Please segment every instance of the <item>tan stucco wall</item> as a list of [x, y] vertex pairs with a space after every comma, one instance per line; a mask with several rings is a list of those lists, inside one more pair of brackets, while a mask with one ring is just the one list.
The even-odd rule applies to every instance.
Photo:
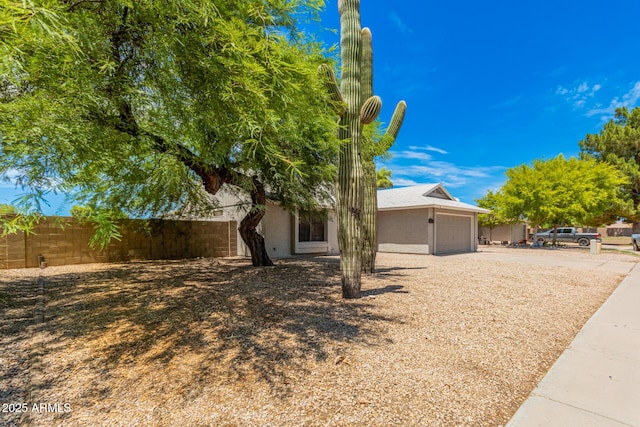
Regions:
[[262, 230], [268, 255], [275, 258], [292, 256], [291, 243], [292, 218], [291, 213], [277, 205], [272, 203], [268, 203], [266, 213], [262, 223]]
[[338, 235], [338, 230], [337, 217], [335, 211], [330, 211], [327, 226], [328, 224], [328, 234], [329, 254], [334, 255], [339, 254]]

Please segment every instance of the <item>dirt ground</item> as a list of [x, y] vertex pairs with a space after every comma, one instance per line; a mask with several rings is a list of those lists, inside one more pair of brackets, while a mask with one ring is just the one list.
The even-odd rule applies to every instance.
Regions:
[[[446, 257], [379, 254], [377, 274], [363, 277], [363, 299], [342, 300], [338, 259], [330, 257], [278, 260], [275, 267], [254, 269], [243, 259], [209, 259], [98, 264], [0, 271], [0, 397], [2, 426], [32, 425], [43, 426], [425, 426], [497, 426], [505, 424], [584, 324], [623, 279], [623, 273], [602, 269], [603, 260], [610, 259], [623, 267], [639, 259], [631, 255], [609, 254], [594, 259], [584, 252], [516, 250], [519, 255], [532, 251], [530, 256], [485, 258], [480, 254]], [[34, 321], [39, 276], [44, 277], [44, 324]], [[569, 258], [565, 266], [545, 268], [540, 257]]]

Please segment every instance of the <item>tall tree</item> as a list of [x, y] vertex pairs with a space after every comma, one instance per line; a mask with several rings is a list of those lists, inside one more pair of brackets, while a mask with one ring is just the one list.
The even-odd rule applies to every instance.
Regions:
[[478, 214], [478, 225], [489, 228], [490, 232], [489, 241], [492, 241], [492, 233], [493, 229], [500, 225], [512, 223], [518, 221], [506, 216], [504, 205], [501, 200], [502, 195], [501, 191], [495, 192], [488, 190], [486, 195], [481, 198], [476, 200], [478, 206], [490, 210], [491, 212], [487, 214]]
[[591, 159], [580, 160], [572, 157], [568, 160], [560, 155], [550, 160], [534, 160], [533, 166], [523, 165], [507, 170], [507, 180], [500, 190], [500, 197], [494, 199], [498, 204], [505, 217], [514, 220], [527, 220], [535, 226], [582, 225], [602, 225], [603, 218], [611, 217], [625, 211], [628, 205], [621, 191], [621, 186], [629, 181], [614, 166]]
[[187, 203], [211, 205], [205, 193], [215, 195], [224, 184], [244, 189], [252, 201], [251, 208], [240, 224], [240, 234], [251, 251], [253, 265], [271, 265], [263, 240], [255, 229], [264, 215], [266, 193], [286, 206], [311, 209], [330, 196], [328, 183], [335, 180], [337, 150], [336, 125], [325, 92], [314, 74], [319, 63], [326, 62], [323, 51], [297, 30], [297, 18], [314, 15], [323, 5], [323, 0], [240, 0], [220, 2], [202, 0], [137, 2], [118, 0], [48, 2], [66, 34], [77, 42], [77, 51], [55, 41], [39, 26], [27, 25], [19, 31], [0, 31], [2, 49], [11, 49], [13, 66], [3, 67], [0, 77], [0, 176], [17, 175], [17, 183], [26, 190], [23, 207], [36, 210], [46, 191], [57, 190], [73, 193], [76, 203], [89, 206], [93, 211], [136, 216], [157, 215]]
[[633, 233], [640, 233], [640, 107], [636, 107], [631, 111], [624, 107], [616, 110], [614, 118], [605, 124], [599, 134], [587, 134], [585, 138], [579, 142], [583, 157], [590, 157], [601, 161], [605, 161], [615, 166], [627, 176], [628, 180], [623, 189], [633, 202], [633, 209], [627, 213], [627, 219], [633, 221]]

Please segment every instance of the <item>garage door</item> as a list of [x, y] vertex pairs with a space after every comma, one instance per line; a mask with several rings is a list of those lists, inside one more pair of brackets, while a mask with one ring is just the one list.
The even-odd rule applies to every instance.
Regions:
[[471, 217], [439, 214], [436, 218], [436, 241], [435, 254], [441, 254], [464, 252], [471, 252]]

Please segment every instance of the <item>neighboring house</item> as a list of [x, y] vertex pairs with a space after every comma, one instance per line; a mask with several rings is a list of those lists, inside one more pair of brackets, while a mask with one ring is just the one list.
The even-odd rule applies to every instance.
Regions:
[[[478, 244], [478, 227], [477, 214], [490, 211], [457, 200], [440, 184], [429, 184], [378, 191], [378, 251], [383, 252], [430, 254], [441, 254], [476, 251]], [[265, 246], [270, 257], [279, 258], [302, 254], [339, 254], [336, 213], [333, 209], [328, 209], [327, 214], [302, 212], [291, 213], [274, 202], [267, 202], [266, 213], [257, 231], [265, 237]], [[215, 197], [221, 209], [207, 219], [215, 221], [235, 220], [239, 224], [248, 208], [248, 197], [223, 188]], [[249, 256], [249, 252], [238, 233], [238, 255]]]
[[479, 227], [480, 242], [489, 244], [493, 242], [498, 242], [502, 243], [507, 242], [510, 244], [517, 244], [522, 242], [527, 243], [528, 238], [527, 228], [528, 230], [528, 224], [521, 222], [522, 223], [510, 224], [502, 224], [497, 226], [492, 229], [488, 227]]
[[450, 194], [442, 184], [427, 184], [408, 187], [383, 190], [378, 191], [378, 252], [392, 252], [426, 254], [444, 254], [476, 251], [478, 246], [478, 214], [491, 211], [461, 202]]

